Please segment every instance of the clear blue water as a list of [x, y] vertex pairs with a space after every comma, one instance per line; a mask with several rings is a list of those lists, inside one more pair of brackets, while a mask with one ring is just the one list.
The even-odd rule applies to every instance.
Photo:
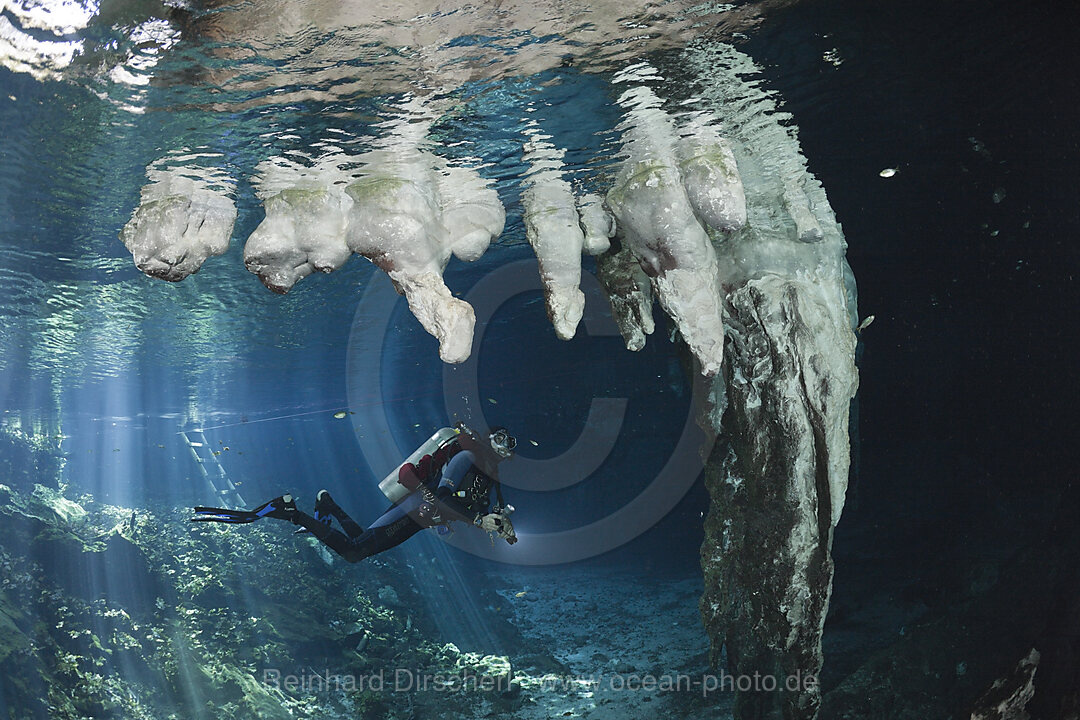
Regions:
[[[64, 37], [82, 39], [87, 52], [55, 78], [0, 69], [0, 422], [57, 441], [69, 494], [184, 521], [181, 508], [208, 501], [179, 431], [201, 426], [229, 476], [253, 504], [290, 490], [306, 504], [325, 486], [364, 521], [381, 511], [379, 452], [404, 454], [446, 420], [451, 402], [464, 420], [499, 422], [516, 430], [523, 458], [547, 460], [570, 448], [584, 430], [592, 398], [627, 398], [625, 421], [614, 451], [588, 481], [552, 494], [517, 490], [520, 529], [539, 533], [579, 526], [611, 512], [655, 475], [679, 437], [692, 391], [663, 321], [642, 352], [630, 355], [610, 329], [559, 342], [545, 315], [541, 291], [530, 288], [498, 308], [475, 348], [477, 391], [467, 398], [446, 390], [459, 381], [438, 360], [437, 345], [399, 301], [388, 317], [372, 313], [363, 293], [386, 278], [360, 257], [330, 275], [307, 278], [284, 297], [270, 293], [243, 267], [242, 242], [264, 217], [251, 180], [261, 160], [291, 152], [307, 160], [328, 137], [359, 153], [411, 84], [434, 82], [386, 32], [352, 35], [331, 22], [279, 38], [262, 25], [233, 25], [228, 7], [171, 16], [184, 41], [163, 50], [149, 85], [118, 83], [108, 70], [150, 52], [131, 30], [159, 10], [131, 3]], [[428, 136], [441, 156], [478, 159], [507, 210], [507, 226], [497, 245], [475, 264], [450, 260], [447, 285], [462, 295], [499, 266], [533, 259], [521, 219], [521, 130], [531, 116], [565, 153], [568, 176], [588, 183], [614, 161], [620, 113], [610, 73], [629, 58], [648, 57], [667, 74], [673, 98], [693, 94], [672, 58], [685, 39], [711, 33], [735, 43], [762, 67], [759, 79], [792, 115], [811, 171], [821, 180], [847, 236], [863, 314], [878, 315], [861, 357], [859, 472], [836, 540], [835, 612], [826, 631], [826, 680], [834, 686], [893, 640], [914, 615], [953, 603], [953, 579], [1008, 556], [1012, 546], [1029, 544], [1051, 566], [1076, 552], [1075, 531], [1055, 520], [1075, 508], [1076, 352], [1077, 203], [1075, 114], [1080, 98], [1069, 14], [1046, 3], [875, 6], [838, 0], [818, 3], [739, 3], [727, 19], [709, 16], [689, 30], [672, 7], [646, 21], [650, 41], [614, 37], [564, 48], [559, 25], [537, 21], [531, 34], [464, 35], [439, 58], [452, 106]], [[140, 274], [116, 235], [137, 205], [148, 165], [195, 150], [212, 154], [236, 184], [237, 221], [230, 250], [178, 284], [163, 283]], [[707, 494], [698, 482], [669, 514], [635, 540], [585, 564], [599, 572], [625, 572], [641, 581], [695, 579]], [[493, 611], [474, 591], [486, 576], [516, 572], [419, 538], [411, 542], [451, 564], [472, 607], [437, 631], [480, 652], [510, 652], [484, 632]], [[380, 373], [348, 373], [351, 350], [379, 347]], [[1074, 606], [1030, 611], [1063, 628]], [[376, 413], [391, 427], [391, 437], [362, 437]], [[484, 67], [489, 52], [507, 68], [452, 76], [450, 69]], [[408, 545], [392, 552], [402, 567], [414, 559]], [[350, 45], [379, 49], [370, 63]], [[704, 717], [695, 705], [669, 716]], [[448, 22], [436, 11], [420, 27]], [[1054, 541], [1039, 533], [1048, 524], [1059, 530]], [[257, 579], [260, 557], [246, 571]]]

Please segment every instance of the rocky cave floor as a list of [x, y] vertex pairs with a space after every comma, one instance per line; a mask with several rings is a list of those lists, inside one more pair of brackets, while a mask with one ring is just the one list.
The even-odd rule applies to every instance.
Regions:
[[[0, 699], [11, 718], [181, 718], [195, 702], [211, 718], [469, 718], [511, 715], [520, 718], [584, 717], [613, 720], [639, 717], [644, 707], [656, 718], [730, 718], [730, 693], [702, 693], [701, 680], [707, 673], [707, 646], [697, 609], [701, 578], [659, 578], [646, 569], [618, 570], [601, 567], [505, 568], [469, 573], [471, 602], [495, 641], [489, 645], [445, 636], [416, 588], [415, 555], [400, 553], [358, 567], [326, 559], [312, 541], [291, 536], [287, 527], [265, 521], [241, 528], [187, 523], [184, 508], [156, 513], [119, 508], [43, 485], [20, 489], [0, 484], [0, 518], [8, 530], [0, 537], [0, 630]], [[398, 667], [427, 676], [492, 678], [510, 688], [407, 691], [389, 687]], [[343, 685], [316, 687], [325, 672], [361, 679], [383, 671], [387, 687], [380, 691]], [[308, 678], [308, 686], [291, 689], [265, 681], [267, 668]]]
[[[701, 576], [646, 562], [621, 567], [603, 562], [545, 568], [489, 566], [417, 580], [416, 546], [355, 566], [326, 560], [313, 540], [293, 537], [288, 527], [265, 521], [238, 528], [188, 523], [186, 509], [138, 511], [107, 505], [58, 485], [33, 484], [30, 473], [6, 472], [0, 484], [0, 708], [10, 718], [185, 718], [196, 705], [206, 718], [390, 718], [398, 720], [511, 716], [531, 720], [554, 718], [729, 718], [734, 698], [722, 689], [706, 694], [702, 683], [720, 674], [710, 668], [698, 607]], [[1033, 718], [1077, 718], [1080, 704], [1076, 638], [1080, 637], [1080, 566], [1073, 494], [1027, 494], [1023, 508], [1015, 495], [970, 504], [967, 520], [924, 514], [891, 518], [888, 526], [852, 523], [837, 535], [835, 590], [825, 631], [822, 718], [970, 718], [996, 680], [1005, 695], [1029, 685], [1030, 673], [1012, 673], [1034, 648], [1041, 654], [1029, 709]], [[489, 677], [506, 683], [507, 691], [469, 688], [438, 692], [386, 692], [363, 687], [285, 688], [264, 681], [269, 667], [286, 673], [366, 676], [408, 667], [431, 675]], [[468, 588], [469, 602], [450, 605], [446, 593], [417, 590], [428, 582]], [[491, 641], [451, 636], [471, 623], [484, 628]], [[1009, 525], [1019, 515], [1050, 519], [1036, 526]], [[451, 617], [450, 633], [439, 627], [437, 615]], [[979, 718], [1020, 716], [983, 713]]]
[[[600, 720], [630, 720], [645, 713], [654, 718], [731, 718], [732, 694], [706, 685], [717, 674], [707, 667], [708, 646], [698, 610], [701, 577], [661, 578], [638, 569], [617, 569], [593, 566], [511, 568], [486, 574], [522, 637], [525, 652], [518, 660], [526, 697], [515, 717], [534, 720], [562, 717], [585, 717]], [[539, 665], [533, 658], [552, 657], [557, 664]], [[539, 654], [531, 657], [527, 649], [534, 648]]]

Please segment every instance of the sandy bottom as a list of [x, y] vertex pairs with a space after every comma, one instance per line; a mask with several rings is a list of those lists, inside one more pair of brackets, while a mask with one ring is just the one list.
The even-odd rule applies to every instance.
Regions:
[[721, 679], [720, 672], [707, 668], [708, 645], [698, 612], [701, 578], [655, 579], [631, 572], [605, 569], [560, 567], [556, 568], [514, 568], [487, 576], [504, 604], [501, 608], [526, 639], [526, 652], [514, 660], [515, 678], [521, 683], [524, 706], [514, 717], [532, 720], [568, 717], [638, 720], [646, 714], [652, 718], [731, 719], [732, 693], [717, 686]]

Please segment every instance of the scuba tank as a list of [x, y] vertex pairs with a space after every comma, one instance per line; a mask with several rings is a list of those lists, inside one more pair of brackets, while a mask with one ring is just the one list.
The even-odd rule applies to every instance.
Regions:
[[424, 455], [433, 455], [441, 448], [447, 446], [460, 437], [462, 433], [462, 428], [443, 427], [437, 431], [382, 480], [379, 484], [379, 488], [390, 501], [396, 504], [413, 491], [399, 483], [399, 474], [403, 466], [410, 463], [417, 467]]

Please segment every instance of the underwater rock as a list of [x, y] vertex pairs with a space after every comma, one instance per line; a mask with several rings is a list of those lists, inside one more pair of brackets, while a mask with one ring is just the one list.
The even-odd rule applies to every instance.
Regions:
[[[725, 649], [732, 675], [819, 678], [823, 662], [821, 638], [831, 592], [833, 531], [843, 509], [850, 459], [848, 428], [850, 403], [857, 389], [854, 282], [843, 255], [847, 246], [820, 184], [808, 174], [793, 130], [778, 123], [773, 100], [747, 80], [757, 71], [749, 59], [729, 46], [718, 43], [697, 45], [682, 56], [679, 63], [700, 78], [701, 100], [721, 123], [737, 165], [746, 204], [745, 223], [734, 200], [729, 211], [707, 206], [708, 199], [698, 195], [694, 205], [699, 215], [736, 228], [726, 236], [715, 235], [718, 282], [723, 289], [725, 347], [723, 369], [713, 380], [712, 397], [720, 399], [703, 420], [720, 437], [705, 471], [711, 499], [700, 556], [706, 584], [699, 608], [711, 641], [714, 663]], [[815, 718], [822, 698], [819, 685], [801, 683], [793, 691], [736, 693], [735, 718]], [[712, 157], [718, 176], [729, 161], [718, 145], [711, 153], [685, 146], [683, 158]], [[816, 243], [807, 241], [817, 227]]]
[[[313, 271], [330, 272], [342, 266], [354, 252], [366, 257], [388, 274], [398, 291], [404, 294], [414, 315], [426, 329], [440, 341], [440, 354], [445, 362], [461, 362], [470, 355], [474, 314], [470, 305], [452, 296], [441, 275], [452, 253], [464, 260], [476, 260], [502, 230], [505, 214], [496, 195], [475, 172], [461, 168], [445, 168], [445, 174], [434, 172], [434, 157], [426, 155], [418, 159], [419, 166], [382, 165], [380, 169], [360, 176], [344, 188], [324, 182], [314, 187], [294, 187], [276, 193], [266, 200], [266, 218], [247, 240], [244, 263], [269, 288], [282, 294]], [[442, 186], [446, 195], [436, 192]]]
[[387, 605], [398, 606], [402, 604], [396, 591], [392, 586], [386, 585], [379, 589], [377, 594], [379, 601]]
[[452, 254], [463, 260], [476, 260], [502, 231], [506, 214], [493, 188], [471, 168], [451, 166], [424, 148], [427, 134], [439, 110], [416, 98], [404, 101], [389, 121], [376, 149], [361, 157], [363, 167], [345, 190], [354, 202], [345, 241], [353, 252], [364, 256], [389, 275], [396, 289], [404, 295], [414, 316], [428, 332], [439, 340], [442, 361], [458, 364], [470, 357], [475, 316], [471, 305], [453, 296], [441, 276]]
[[267, 288], [279, 293], [288, 292], [296, 282], [315, 271], [328, 273], [341, 267], [352, 254], [344, 240], [352, 201], [337, 185], [311, 188], [296, 187], [284, 190], [264, 200], [265, 218], [249, 237], [244, 247], [244, 261], [248, 270], [256, 274]]
[[653, 300], [651, 283], [632, 255], [629, 249], [616, 241], [609, 251], [597, 257], [597, 278], [604, 289], [611, 305], [613, 315], [627, 348], [632, 351], [637, 351], [644, 347], [647, 335], [652, 334], [655, 328], [652, 307]]
[[[773, 276], [750, 281], [729, 295], [729, 351], [724, 370], [727, 408], [721, 420], [724, 433], [705, 476], [712, 499], [701, 556], [707, 586], [700, 605], [716, 652], [725, 645], [733, 674], [760, 672], [783, 678], [821, 674], [821, 635], [830, 595], [833, 566], [829, 550], [846, 489], [848, 462], [847, 410], [854, 392], [853, 340], [848, 327], [832, 325], [829, 306], [815, 302], [816, 287]], [[784, 717], [812, 718], [820, 701], [816, 687], [784, 695]], [[764, 692], [757, 696], [739, 695], [737, 717], [772, 717], [766, 711], [773, 698]], [[831, 347], [842, 347], [851, 344], [847, 368], [830, 364]]]
[[[198, 685], [205, 687], [205, 693], [224, 705], [236, 707], [243, 716], [271, 720], [291, 720], [294, 716], [288, 707], [288, 698], [282, 690], [269, 683], [262, 682], [249, 671], [229, 664], [215, 664], [198, 667]], [[301, 674], [296, 676], [298, 680], [304, 680], [308, 677], [320, 677], [313, 673]]]
[[783, 203], [795, 225], [795, 234], [799, 241], [809, 243], [822, 241], [823, 237], [823, 231], [813, 213], [810, 199], [802, 188], [791, 182], [785, 182], [783, 197]]
[[151, 182], [142, 188], [140, 204], [120, 233], [120, 238], [133, 256], [136, 267], [148, 275], [173, 282], [181, 280], [198, 271], [208, 257], [222, 254], [227, 250], [237, 212], [233, 201], [222, 191], [214, 189], [214, 183], [220, 186], [222, 181], [209, 175], [204, 178], [190, 167], [148, 171]]
[[581, 287], [581, 254], [598, 255], [608, 251], [615, 232], [614, 218], [604, 207], [602, 198], [592, 192], [575, 199], [572, 187], [563, 177], [562, 151], [551, 145], [549, 136], [541, 134], [532, 123], [526, 132], [531, 137], [524, 145], [524, 159], [530, 166], [522, 201], [527, 238], [537, 257], [543, 286], [548, 317], [560, 339], [569, 340], [574, 336], [584, 312], [585, 297]]
[[449, 248], [458, 259], [469, 262], [479, 259], [486, 251], [492, 242], [501, 235], [505, 224], [505, 210], [494, 188], [473, 169], [458, 166], [442, 165], [437, 174], [437, 187], [441, 204], [442, 222], [447, 232]]
[[[285, 718], [300, 717], [383, 717], [406, 713], [407, 697], [366, 693], [360, 688], [330, 686], [326, 679], [336, 671], [355, 677], [382, 673], [390, 679], [397, 667], [429, 668], [445, 664], [438, 651], [411, 622], [402, 623], [395, 612], [372, 601], [398, 598], [400, 572], [373, 565], [361, 580], [342, 567], [319, 564], [305, 542], [288, 542], [276, 528], [246, 527], [242, 531], [191, 524], [182, 509], [140, 510], [139, 529], [131, 540], [117, 533], [132, 510], [84, 501], [85, 519], [77, 536], [58, 515], [46, 522], [26, 512], [32, 498], [0, 485], [0, 516], [5, 528], [0, 543], [0, 708], [24, 711], [11, 717], [153, 717], [187, 716]], [[358, 657], [353, 629], [370, 628], [372, 647], [389, 648], [388, 637], [399, 645], [390, 652]], [[495, 676], [506, 676], [510, 663], [469, 656], [465, 662]], [[449, 699], [439, 694], [436, 699], [453, 707], [475, 705], [484, 693], [471, 690]], [[418, 624], [431, 628], [433, 621], [423, 604], [409, 609]], [[310, 582], [295, 583], [297, 568], [302, 566]], [[259, 583], [240, 583], [242, 577], [258, 577]], [[43, 495], [62, 511], [71, 508]]]
[[500, 693], [513, 693], [516, 689], [514, 682], [514, 673], [511, 661], [508, 657], [501, 655], [487, 655], [471, 652], [467, 652], [459, 654], [455, 661], [455, 670], [466, 677], [471, 676], [482, 678], [490, 678], [495, 690]]
[[579, 224], [573, 198], [568, 186], [564, 189], [550, 185], [534, 187], [527, 191], [523, 199], [526, 208], [525, 221], [529, 241], [537, 255], [544, 289], [548, 315], [560, 339], [567, 340], [573, 337], [584, 311], [585, 296], [580, 287], [581, 257], [584, 240]]
[[472, 168], [452, 166], [419, 146], [428, 123], [420, 123], [421, 130], [402, 122], [392, 123], [381, 147], [361, 156], [329, 155], [311, 167], [281, 157], [262, 163], [256, 183], [266, 208], [266, 218], [246, 241], [245, 264], [269, 288], [282, 294], [313, 271], [330, 272], [342, 266], [354, 252], [367, 258], [388, 275], [399, 293], [404, 294], [415, 317], [440, 342], [440, 357], [450, 364], [465, 361], [471, 352], [475, 313], [469, 304], [453, 296], [441, 276], [452, 254], [465, 262], [479, 259], [503, 229], [506, 213], [494, 189]]
[[588, 193], [578, 198], [577, 203], [581, 226], [584, 233], [584, 250], [587, 255], [599, 255], [608, 251], [616, 231], [615, 220], [603, 206], [603, 198], [594, 193]]
[[82, 506], [66, 498], [56, 490], [42, 485], [35, 485], [32, 493], [25, 501], [21, 510], [25, 515], [39, 519], [48, 524], [65, 527], [70, 527], [85, 520], [87, 514]]
[[440, 357], [446, 362], [463, 362], [470, 355], [475, 313], [466, 302], [453, 297], [442, 278], [442, 272], [452, 253], [446, 242], [446, 233], [439, 220], [440, 214], [434, 171], [418, 163], [407, 169], [400, 166], [367, 176], [348, 186], [346, 191], [354, 200], [347, 240], [350, 250], [366, 257], [388, 274], [399, 292], [405, 295], [411, 311], [424, 328], [440, 341]]
[[29, 434], [0, 424], [0, 482], [18, 491], [29, 491], [39, 484], [46, 484], [55, 488], [59, 485], [66, 462], [65, 455], [58, 450], [60, 438], [43, 434]]
[[9, 606], [7, 602], [0, 600], [0, 641], [0, 666], [12, 656], [22, 654], [28, 651], [32, 645], [32, 641], [29, 635], [23, 632], [16, 622], [22, 618], [22, 614], [17, 608]]
[[728, 141], [719, 136], [714, 127], [705, 123], [701, 117], [681, 130], [681, 137], [677, 144], [678, 166], [691, 204], [704, 225], [729, 233], [745, 225], [747, 218], [745, 193], [735, 158]]
[[[705, 229], [698, 221], [676, 162], [676, 135], [672, 120], [660, 107], [661, 101], [649, 87], [637, 86], [626, 90], [618, 101], [629, 111], [619, 127], [623, 130], [622, 151], [626, 157], [605, 200], [616, 221], [617, 234], [650, 278], [657, 298], [700, 363], [703, 375], [713, 376], [720, 370], [723, 354], [722, 299], [715, 251]], [[700, 200], [706, 208], [704, 194]]]
[[971, 720], [1027, 720], [1031, 717], [1025, 708], [1036, 693], [1035, 678], [1040, 660], [1040, 653], [1033, 648], [1018, 664], [1014, 671], [1009, 675], [994, 681], [993, 685], [977, 703], [976, 708], [971, 715]]
[[584, 312], [585, 297], [580, 288], [581, 272], [581, 255], [586, 242], [575, 198], [571, 186], [562, 176], [561, 152], [549, 143], [546, 136], [534, 131], [532, 139], [525, 144], [524, 160], [532, 166], [522, 200], [527, 238], [537, 257], [544, 291], [548, 317], [560, 339], [567, 340], [573, 337]]

